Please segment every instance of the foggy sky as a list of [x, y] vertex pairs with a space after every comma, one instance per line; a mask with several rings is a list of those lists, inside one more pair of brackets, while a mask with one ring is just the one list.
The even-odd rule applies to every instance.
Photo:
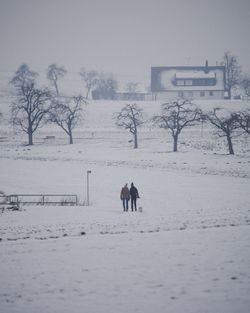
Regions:
[[133, 75], [139, 77], [149, 75], [151, 66], [186, 65], [204, 65], [206, 58], [211, 66], [222, 58], [224, 52], [229, 50], [238, 57], [245, 70], [250, 71], [250, 43], [249, 39], [250, 21], [250, 0], [244, 0], [148, 0], [48, 0], [0, 0], [0, 71], [15, 71], [21, 63], [28, 63], [33, 70], [42, 71], [52, 63], [63, 65], [70, 71], [79, 71], [81, 67], [124, 75]]

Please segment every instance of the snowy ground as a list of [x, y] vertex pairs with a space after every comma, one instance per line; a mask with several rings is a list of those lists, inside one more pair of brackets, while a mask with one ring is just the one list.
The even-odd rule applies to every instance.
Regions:
[[[0, 212], [0, 278], [0, 311], [5, 313], [14, 312], [85, 312], [89, 313], [110, 312], [177, 313], [248, 312], [250, 305], [250, 188], [250, 141], [248, 137], [242, 136], [234, 139], [236, 156], [228, 156], [225, 141], [216, 139], [209, 128], [205, 128], [202, 137], [199, 126], [182, 134], [178, 154], [171, 152], [172, 145], [171, 138], [164, 132], [156, 130], [144, 130], [140, 132], [140, 148], [136, 151], [131, 148], [130, 137], [126, 132], [114, 129], [111, 122], [112, 113], [102, 114], [102, 124], [98, 114], [93, 114], [86, 130], [81, 129], [76, 132], [76, 140], [73, 146], [67, 145], [67, 138], [57, 129], [45, 128], [35, 138], [35, 145], [31, 147], [24, 146], [26, 137], [12, 136], [9, 129], [1, 129], [1, 136], [8, 138], [0, 143], [0, 189], [7, 193], [76, 193], [82, 202], [86, 200], [86, 171], [90, 169], [90, 206], [67, 207], [25, 206], [18, 212]], [[139, 206], [143, 206], [143, 212], [123, 213], [119, 197], [120, 190], [123, 185], [133, 181], [140, 191]], [[49, 142], [43, 139], [52, 133], [56, 140]]]

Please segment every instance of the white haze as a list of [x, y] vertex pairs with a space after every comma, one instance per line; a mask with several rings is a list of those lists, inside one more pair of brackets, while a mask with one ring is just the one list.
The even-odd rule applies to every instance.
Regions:
[[220, 62], [224, 52], [228, 49], [238, 56], [245, 69], [250, 70], [248, 32], [250, 28], [250, 2], [246, 0], [233, 1], [229, 0], [209, 1], [199, 0], [162, 0], [146, 1], [138, 0], [132, 1], [108, 0], [104, 1], [90, 0], [52, 0], [37, 1], [31, 0], [14, 1], [0, 0], [0, 71], [14, 71], [24, 61], [37, 71], [43, 72], [51, 62], [66, 66], [69, 71], [78, 72], [82, 66], [100, 71], [111, 72], [131, 80], [147, 80], [150, 72], [150, 66], [169, 65], [203, 65], [208, 58], [210, 64]]

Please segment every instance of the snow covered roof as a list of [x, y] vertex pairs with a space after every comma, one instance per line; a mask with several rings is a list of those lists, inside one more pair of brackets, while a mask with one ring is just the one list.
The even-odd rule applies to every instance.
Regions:
[[195, 91], [214, 90], [218, 90], [225, 91], [225, 67], [221, 66], [205, 66], [201, 67], [195, 66], [181, 66], [177, 67], [171, 66], [173, 67], [151, 67], [151, 91], [154, 92], [177, 91], [187, 90], [186, 89]]

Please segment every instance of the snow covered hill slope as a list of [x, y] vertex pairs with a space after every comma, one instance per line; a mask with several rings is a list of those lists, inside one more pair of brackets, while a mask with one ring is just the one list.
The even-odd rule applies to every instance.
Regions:
[[[21, 206], [20, 212], [4, 211], [0, 213], [0, 311], [6, 313], [21, 312], [74, 312], [113, 313], [122, 312], [156, 313], [247, 312], [250, 306], [249, 296], [250, 292], [250, 200], [249, 196], [250, 178], [250, 136], [234, 137], [235, 155], [228, 155], [225, 140], [215, 137], [212, 129], [206, 125], [202, 131], [200, 125], [183, 132], [179, 142], [179, 152], [172, 153], [172, 139], [166, 131], [145, 127], [139, 131], [139, 149], [132, 149], [131, 134], [116, 128], [112, 119], [113, 113], [121, 108], [124, 103], [88, 103], [85, 121], [74, 133], [75, 143], [69, 146], [65, 134], [55, 127], [43, 127], [35, 136], [35, 146], [25, 146], [27, 138], [21, 134], [14, 134], [11, 128], [5, 126], [1, 128], [0, 137], [4, 138], [0, 143], [0, 189], [7, 194], [58, 193], [77, 194], [81, 203], [86, 203], [86, 171], [91, 170], [89, 178], [90, 188], [90, 206]], [[133, 181], [139, 191], [138, 206], [142, 207], [142, 212], [123, 212], [120, 196], [120, 191], [123, 185]], [[144, 103], [148, 117], [160, 110], [160, 104]], [[50, 141], [45, 139], [49, 134], [56, 137]]]

